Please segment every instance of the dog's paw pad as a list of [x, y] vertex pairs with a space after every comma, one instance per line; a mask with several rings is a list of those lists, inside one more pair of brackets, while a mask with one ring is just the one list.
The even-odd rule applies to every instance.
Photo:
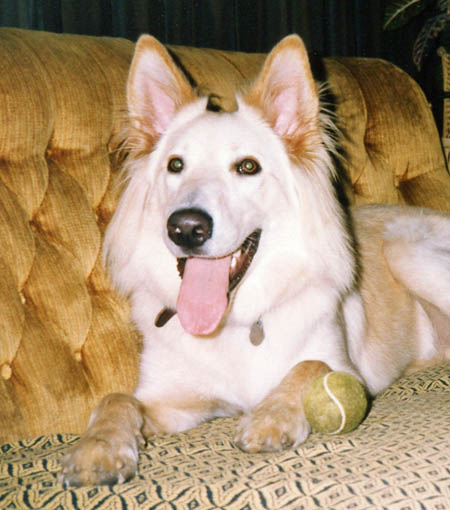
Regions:
[[112, 485], [125, 482], [132, 478], [136, 474], [138, 457], [137, 446], [93, 437], [84, 437], [67, 453], [62, 462], [63, 469], [60, 479], [64, 486], [73, 486], [77, 487], [89, 485]]
[[308, 437], [310, 430], [309, 426], [303, 416], [286, 409], [268, 412], [265, 413], [263, 409], [258, 409], [242, 418], [238, 426], [235, 437], [235, 441], [238, 447], [245, 451], [250, 453], [265, 452], [274, 452], [283, 450], [297, 445], [301, 443]]

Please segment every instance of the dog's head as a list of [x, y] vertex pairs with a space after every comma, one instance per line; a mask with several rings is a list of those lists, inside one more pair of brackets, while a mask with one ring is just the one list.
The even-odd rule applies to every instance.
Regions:
[[[176, 308], [183, 327], [192, 334], [209, 334], [216, 330], [228, 307], [231, 293], [252, 278], [255, 283], [243, 301], [248, 308], [252, 308], [251, 302], [258, 302], [257, 292], [264, 292], [264, 275], [272, 280], [269, 285], [277, 287], [277, 270], [290, 264], [293, 257], [305, 258], [305, 243], [294, 246], [293, 240], [304, 236], [302, 221], [308, 221], [307, 203], [316, 198], [307, 195], [318, 192], [309, 185], [308, 173], [327, 180], [329, 168], [320, 118], [318, 91], [311, 72], [305, 48], [299, 36], [290, 36], [281, 41], [268, 56], [257, 80], [245, 93], [237, 96], [236, 111], [225, 112], [212, 108], [208, 97], [199, 97], [163, 46], [151, 36], [144, 36], [138, 41], [129, 77], [127, 94], [132, 130], [140, 164], [131, 165], [130, 185], [122, 204], [110, 229], [114, 231], [117, 223], [141, 224], [141, 234], [129, 234], [128, 244], [139, 236], [156, 257], [167, 258], [159, 244], [162, 237], [180, 276]], [[159, 269], [164, 276], [167, 262], [160, 260]], [[114, 241], [111, 234], [107, 240], [107, 250]], [[148, 225], [142, 233], [142, 222]]]

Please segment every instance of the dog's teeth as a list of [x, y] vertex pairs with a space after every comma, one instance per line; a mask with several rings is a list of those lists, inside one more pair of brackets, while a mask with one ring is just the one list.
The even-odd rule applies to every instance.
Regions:
[[240, 249], [234, 253], [232, 257], [231, 264], [231, 269], [234, 270], [236, 269], [238, 261], [242, 254], [242, 250]]

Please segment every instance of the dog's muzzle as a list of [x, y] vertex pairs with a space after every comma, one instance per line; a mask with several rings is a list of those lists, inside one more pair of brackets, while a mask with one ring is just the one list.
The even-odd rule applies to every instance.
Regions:
[[[181, 324], [186, 331], [195, 335], [208, 335], [213, 333], [218, 327], [227, 309], [231, 292], [235, 289], [246, 273], [257, 250], [261, 233], [259, 229], [250, 234], [235, 251], [225, 256], [208, 258], [199, 256], [200, 249], [213, 235], [213, 221], [210, 215], [201, 209], [193, 208], [186, 208], [172, 212], [167, 221], [167, 231], [169, 239], [185, 253], [185, 257], [176, 259], [181, 279], [181, 283], [178, 295], [176, 310]], [[164, 324], [174, 313], [164, 312], [157, 317], [155, 324], [159, 326]]]

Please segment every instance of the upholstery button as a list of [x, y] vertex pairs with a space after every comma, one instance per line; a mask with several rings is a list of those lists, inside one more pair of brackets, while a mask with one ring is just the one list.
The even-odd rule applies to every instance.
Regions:
[[1, 376], [4, 380], [8, 380], [11, 378], [12, 374], [12, 369], [10, 364], [9, 363], [5, 363], [1, 366], [0, 371]]

